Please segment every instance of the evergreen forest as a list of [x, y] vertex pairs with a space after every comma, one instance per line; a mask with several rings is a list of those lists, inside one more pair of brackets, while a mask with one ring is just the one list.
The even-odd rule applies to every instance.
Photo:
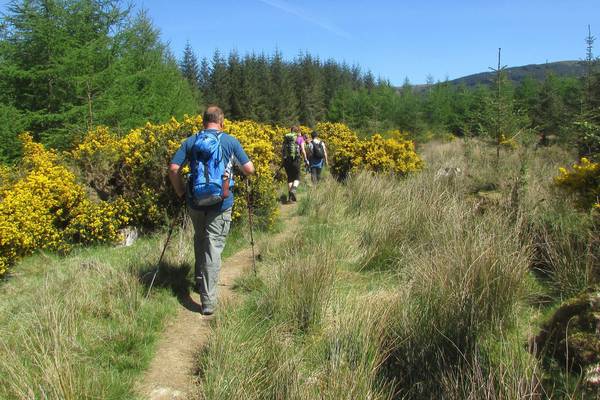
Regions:
[[59, 149], [71, 148], [90, 129], [103, 125], [124, 133], [147, 122], [159, 123], [200, 112], [208, 104], [220, 105], [230, 120], [252, 120], [281, 125], [299, 123], [313, 127], [320, 121], [342, 122], [364, 135], [396, 129], [423, 140], [439, 135], [533, 138], [538, 134], [578, 146], [582, 156], [597, 151], [600, 96], [600, 76], [593, 53], [594, 37], [586, 37], [585, 77], [557, 77], [549, 71], [543, 81], [527, 77], [517, 83], [512, 83], [501, 69], [491, 84], [468, 87], [428, 78], [428, 84], [415, 87], [407, 79], [400, 88], [360, 67], [331, 59], [323, 60], [308, 53], [301, 53], [288, 60], [278, 49], [271, 54], [239, 54], [236, 50], [226, 54], [217, 49], [212, 56], [199, 59], [189, 42], [182, 55], [176, 55], [161, 41], [160, 33], [144, 11], [136, 12], [122, 0], [24, 0], [11, 2], [0, 22], [0, 160], [6, 163], [16, 161], [20, 156], [19, 132], [30, 131], [35, 140]]

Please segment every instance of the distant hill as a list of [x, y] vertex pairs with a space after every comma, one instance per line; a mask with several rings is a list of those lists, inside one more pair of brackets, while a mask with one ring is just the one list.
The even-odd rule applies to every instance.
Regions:
[[[547, 72], [552, 72], [557, 76], [564, 77], [569, 76], [576, 77], [583, 76], [585, 72], [585, 66], [579, 61], [561, 61], [542, 64], [533, 64], [522, 66], [506, 68], [506, 71], [509, 79], [515, 83], [520, 83], [527, 75], [538, 80], [544, 80]], [[495, 73], [491, 71], [469, 75], [448, 81], [453, 84], [463, 84], [469, 87], [473, 87], [479, 84], [492, 84]], [[422, 85], [415, 85], [414, 88], [418, 91], [422, 90], [428, 87], [427, 83]]]

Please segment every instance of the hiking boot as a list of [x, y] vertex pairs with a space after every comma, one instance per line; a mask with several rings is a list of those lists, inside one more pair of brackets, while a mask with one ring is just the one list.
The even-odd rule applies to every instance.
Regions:
[[292, 202], [296, 202], [297, 199], [296, 198], [295, 191], [293, 190], [289, 192], [289, 201]]
[[214, 306], [210, 305], [203, 305], [202, 308], [202, 314], [206, 316], [208, 316], [214, 314], [215, 309]]

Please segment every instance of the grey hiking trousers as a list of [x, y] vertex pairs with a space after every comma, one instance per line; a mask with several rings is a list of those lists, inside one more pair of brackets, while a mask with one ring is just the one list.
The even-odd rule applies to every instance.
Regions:
[[221, 254], [224, 248], [227, 236], [229, 232], [231, 221], [231, 208], [224, 211], [201, 211], [188, 208], [189, 213], [194, 227], [195, 276], [196, 281], [203, 307], [215, 307], [217, 303], [217, 291], [221, 262]]

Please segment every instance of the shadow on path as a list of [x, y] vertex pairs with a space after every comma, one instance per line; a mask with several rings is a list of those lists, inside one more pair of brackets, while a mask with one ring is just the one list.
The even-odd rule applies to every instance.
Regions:
[[[163, 261], [160, 265], [152, 290], [159, 288], [165, 288], [170, 289], [172, 293], [176, 296], [180, 304], [189, 311], [196, 313], [201, 313], [201, 305], [193, 300], [191, 296], [195, 288], [193, 278], [189, 272], [194, 268], [189, 263], [185, 263], [178, 265]], [[156, 265], [148, 264], [141, 268], [138, 277], [141, 283], [147, 288], [149, 288], [156, 269]]]
[[[194, 294], [193, 265], [185, 263], [177, 266], [162, 262], [154, 285], [172, 291], [182, 306], [173, 317], [168, 320], [156, 347], [155, 355], [144, 374], [135, 385], [140, 398], [148, 400], [168, 400], [194, 398], [201, 398], [198, 380], [201, 375], [199, 359], [206, 357], [206, 346], [212, 333], [210, 321], [214, 318], [200, 315], [200, 305], [191, 298]], [[235, 299], [234, 285], [243, 290], [243, 286], [253, 286], [260, 285], [260, 279], [250, 278], [244, 280], [245, 285], [240, 285], [236, 279], [246, 271], [252, 271], [252, 249], [248, 246], [240, 250], [223, 260], [219, 286], [219, 300]], [[281, 206], [281, 217], [285, 222], [282, 230], [276, 234], [265, 236], [258, 247], [267, 246], [267, 250], [276, 246], [291, 235], [298, 225], [297, 218], [293, 213], [297, 208], [297, 204]], [[148, 263], [139, 274], [140, 281], [148, 288], [158, 265]]]

